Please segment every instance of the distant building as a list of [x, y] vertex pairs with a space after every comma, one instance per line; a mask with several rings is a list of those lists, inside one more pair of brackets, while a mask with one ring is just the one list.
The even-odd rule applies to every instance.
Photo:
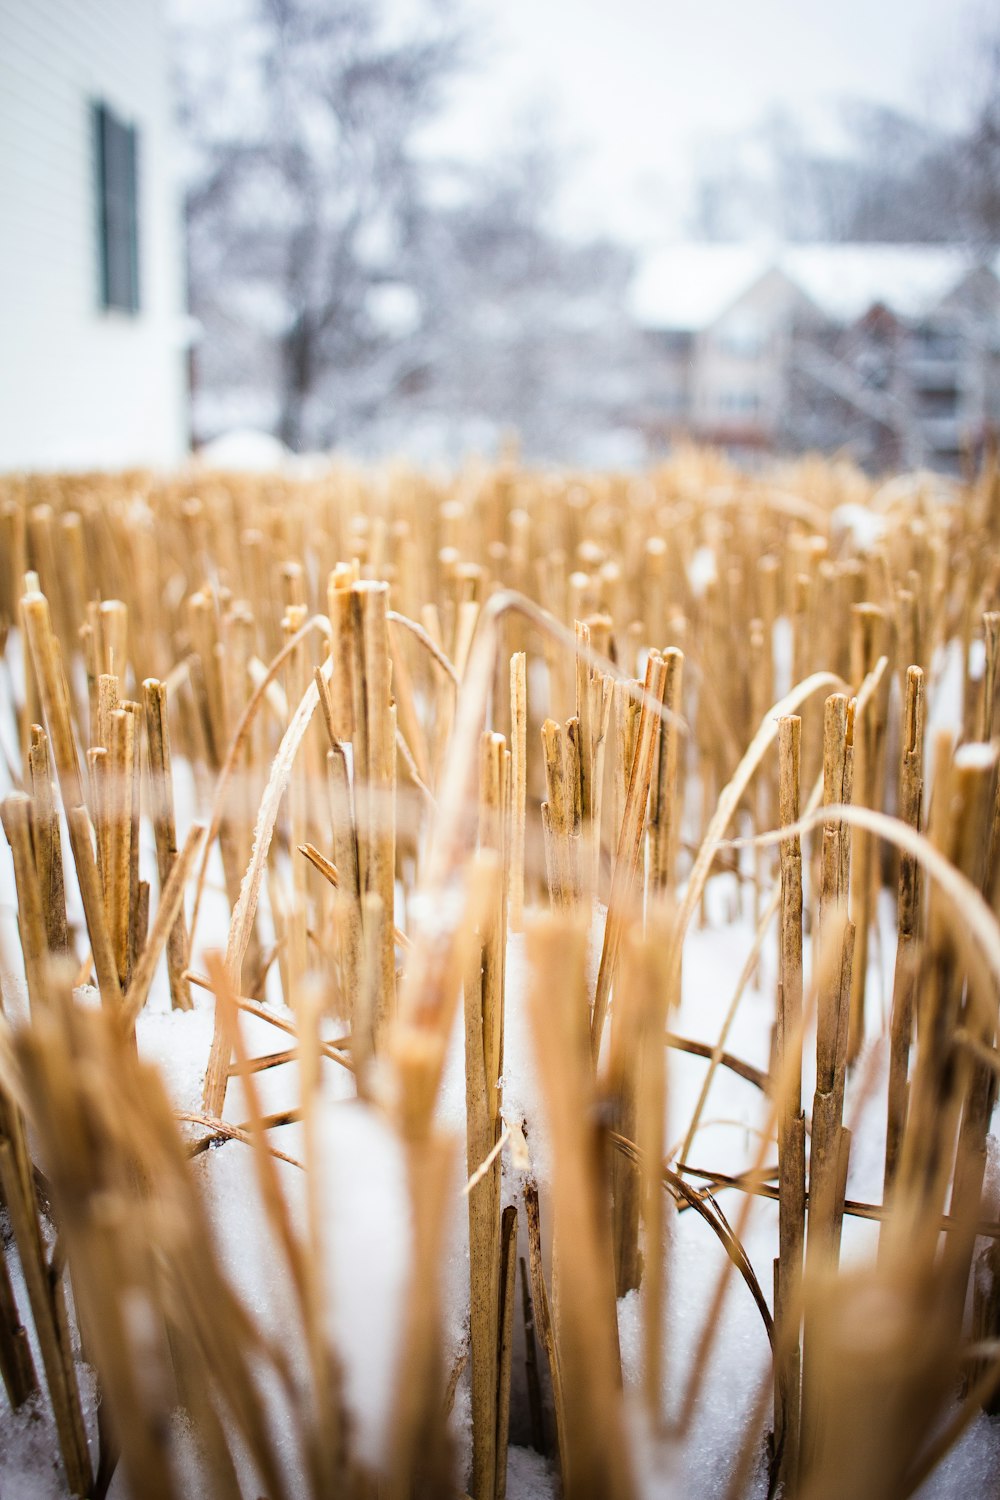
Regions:
[[187, 391], [180, 202], [171, 177], [167, 47], [160, 0], [0, 0], [0, 469], [113, 466], [174, 463], [187, 449]]
[[995, 266], [977, 264], [958, 248], [884, 245], [794, 245], [768, 251], [746, 246], [685, 244], [666, 248], [647, 258], [633, 290], [633, 312], [653, 348], [653, 380], [640, 421], [654, 443], [683, 435], [724, 446], [738, 457], [808, 449], [845, 450], [871, 469], [922, 465], [955, 470], [966, 453], [974, 454], [1000, 425], [1000, 283]]

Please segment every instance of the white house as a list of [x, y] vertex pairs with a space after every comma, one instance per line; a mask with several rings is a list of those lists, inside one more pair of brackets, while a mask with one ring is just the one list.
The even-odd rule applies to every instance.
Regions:
[[667, 246], [648, 257], [633, 287], [633, 315], [651, 339], [659, 366], [643, 421], [649, 435], [660, 438], [687, 435], [724, 446], [740, 457], [804, 448], [845, 449], [873, 468], [923, 464], [954, 469], [1000, 427], [1000, 284], [996, 267], [980, 264], [959, 246], [811, 244], [766, 247], [719, 244]]
[[165, 465], [177, 461], [187, 449], [187, 391], [180, 196], [172, 175], [166, 35], [161, 0], [0, 0], [0, 470]]

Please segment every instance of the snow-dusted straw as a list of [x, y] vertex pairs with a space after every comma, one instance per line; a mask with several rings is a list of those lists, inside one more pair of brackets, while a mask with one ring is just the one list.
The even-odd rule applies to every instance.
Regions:
[[[119, 1461], [128, 1494], [180, 1500], [190, 1479], [214, 1496], [516, 1499], [527, 1467], [539, 1494], [641, 1500], [661, 1470], [683, 1491], [698, 1465], [734, 1498], [767, 1481], [804, 1500], [909, 1494], [999, 1388], [1000, 1229], [985, 1173], [999, 1070], [1000, 816], [996, 748], [1000, 602], [999, 479], [992, 468], [953, 506], [911, 480], [874, 492], [860, 474], [815, 462], [776, 478], [737, 476], [716, 454], [687, 452], [648, 476], [544, 475], [503, 464], [442, 479], [333, 469], [318, 478], [67, 476], [0, 481], [0, 734], [11, 786], [2, 801], [21, 943], [0, 1026], [0, 1179], [17, 1255], [0, 1259], [0, 1368], [14, 1425], [39, 1412], [33, 1431], [73, 1494], [103, 1494]], [[885, 1119], [884, 1191], [847, 1186], [872, 1117]], [[878, 507], [879, 531], [862, 544], [837, 522], [840, 501]], [[749, 1313], [759, 1356], [729, 1333], [730, 1302]], [[738, 1385], [745, 1421], [702, 1412]], [[895, 964], [879, 909], [886, 887], [896, 898]], [[866, 1219], [878, 1229], [864, 1255], [839, 1249]], [[816, 1042], [816, 1086], [803, 1102], [804, 1057]], [[718, 1144], [738, 1111], [744, 1151]], [[754, 1211], [762, 1198], [778, 1203], [772, 1233]], [[697, 957], [716, 940], [732, 974]], [[766, 1036], [749, 1057], [751, 1013]], [[879, 975], [893, 971], [883, 1016]]]

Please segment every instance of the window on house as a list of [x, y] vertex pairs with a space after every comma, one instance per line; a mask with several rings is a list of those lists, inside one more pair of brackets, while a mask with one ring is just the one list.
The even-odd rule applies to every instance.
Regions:
[[755, 390], [740, 388], [724, 388], [719, 395], [719, 407], [723, 413], [731, 415], [747, 415], [756, 413], [759, 405], [758, 395]]
[[125, 124], [104, 103], [98, 102], [92, 107], [96, 168], [98, 234], [99, 298], [101, 307], [136, 314], [139, 310], [137, 180], [137, 133], [135, 127]]
[[912, 339], [914, 350], [918, 357], [931, 359], [954, 360], [960, 356], [960, 340], [956, 330], [946, 325], [928, 324], [919, 325], [913, 332]]

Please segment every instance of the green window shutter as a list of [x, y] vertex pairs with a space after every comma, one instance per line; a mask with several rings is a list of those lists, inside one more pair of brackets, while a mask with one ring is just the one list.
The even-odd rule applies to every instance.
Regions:
[[100, 306], [134, 314], [139, 311], [138, 223], [138, 153], [136, 128], [121, 121], [103, 102], [93, 106], [94, 131], [97, 172], [100, 290]]

